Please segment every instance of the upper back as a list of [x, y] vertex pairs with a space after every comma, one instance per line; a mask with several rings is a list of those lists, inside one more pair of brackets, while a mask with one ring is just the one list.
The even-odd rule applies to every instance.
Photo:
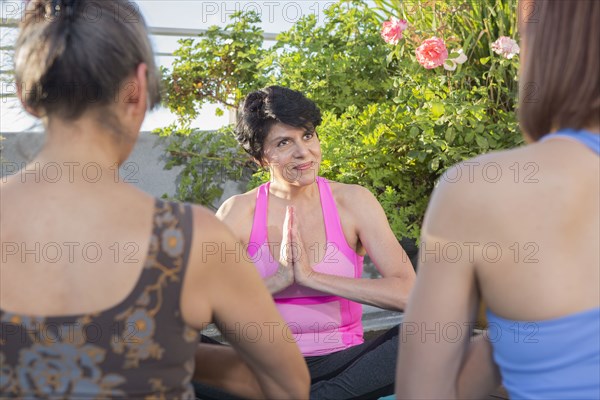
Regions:
[[[496, 313], [507, 318], [522, 320], [544, 320], [600, 306], [600, 257], [598, 244], [600, 240], [600, 165], [597, 155], [579, 143], [565, 139], [554, 138], [518, 149], [486, 155], [460, 165], [445, 175], [444, 189], [452, 193], [446, 200], [453, 213], [429, 214], [428, 218], [435, 219], [439, 232], [428, 232], [433, 237], [452, 238], [445, 253], [441, 248], [441, 257], [455, 258], [451, 248], [458, 244], [475, 265], [477, 280], [485, 303]], [[463, 176], [457, 180], [457, 172]]]
[[[94, 192], [66, 186], [61, 191], [39, 185], [30, 187], [10, 182], [3, 189], [1, 222], [3, 255], [0, 320], [2, 335], [3, 392], [22, 397], [49, 395], [84, 397], [135, 397], [157, 392], [174, 396], [191, 395], [190, 381], [193, 370], [193, 356], [199, 333], [184, 322], [180, 308], [180, 295], [190, 250], [192, 219], [190, 206], [156, 200], [132, 188], [116, 185], [98, 186]], [[47, 198], [35, 208], [32, 199]], [[48, 373], [57, 378], [56, 382], [44, 378]]]
[[[2, 187], [2, 202], [0, 210], [0, 224], [3, 255], [1, 292], [0, 297], [4, 308], [25, 313], [40, 315], [58, 315], [87, 312], [106, 308], [123, 299], [133, 286], [139, 275], [148, 252], [153, 224], [152, 217], [155, 205], [155, 199], [126, 184], [102, 181], [94, 182], [70, 182], [64, 179], [56, 183], [50, 183], [43, 180], [37, 182], [28, 176], [25, 183], [21, 183], [22, 172], [8, 180]], [[44, 291], [38, 291], [43, 285]]]

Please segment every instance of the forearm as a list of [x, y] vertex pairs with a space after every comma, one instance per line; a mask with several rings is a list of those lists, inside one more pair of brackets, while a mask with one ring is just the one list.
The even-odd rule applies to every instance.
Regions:
[[364, 278], [350, 278], [314, 272], [309, 277], [303, 280], [300, 284], [320, 291], [352, 300], [362, 304], [370, 305], [384, 309], [397, 311], [401, 311], [405, 309], [413, 282], [409, 279], [405, 279], [398, 277], [386, 277], [374, 279]]
[[457, 397], [462, 399], [481, 398], [487, 396], [499, 387], [501, 383], [501, 376], [498, 368], [493, 360], [493, 354], [491, 345], [485, 336], [481, 334], [473, 337], [470, 343], [462, 366], [457, 381]]
[[290, 277], [283, 274], [279, 272], [277, 272], [269, 277], [264, 278], [264, 282], [269, 292], [269, 293], [273, 294], [277, 293], [291, 285], [293, 276], [291, 280]]
[[194, 380], [204, 384], [222, 389], [230, 393], [244, 398], [253, 399], [260, 399], [265, 397], [257, 378], [250, 368], [241, 359], [234, 349], [229, 346], [223, 345], [224, 346], [200, 343], [196, 351], [195, 358], [195, 363]]

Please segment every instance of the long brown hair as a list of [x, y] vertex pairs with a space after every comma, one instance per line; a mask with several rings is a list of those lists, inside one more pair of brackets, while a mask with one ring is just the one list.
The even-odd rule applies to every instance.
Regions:
[[600, 46], [598, 41], [600, 37], [600, 0], [522, 0], [519, 4], [519, 14], [522, 43], [518, 116], [520, 126], [525, 135], [534, 141], [555, 130], [563, 128], [579, 129], [590, 126], [597, 126], [600, 120]]

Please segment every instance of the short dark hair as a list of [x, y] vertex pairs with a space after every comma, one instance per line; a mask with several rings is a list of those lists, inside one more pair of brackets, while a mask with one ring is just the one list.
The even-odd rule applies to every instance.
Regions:
[[22, 101], [29, 109], [48, 115], [54, 114], [69, 120], [76, 119], [89, 109], [106, 105], [115, 100], [120, 88], [141, 63], [147, 64], [148, 92], [149, 107], [153, 108], [160, 100], [159, 79], [145, 22], [136, 5], [125, 0], [30, 0], [23, 18], [15, 48], [15, 70], [17, 84], [20, 88]]
[[256, 160], [262, 163], [264, 142], [272, 126], [276, 123], [280, 123], [314, 132], [316, 128], [322, 122], [320, 110], [313, 101], [304, 96], [301, 92], [278, 86], [271, 86], [248, 94], [240, 108], [235, 134], [236, 138], [246, 152]]
[[581, 0], [525, 1], [521, 0], [520, 5], [523, 47], [520, 71], [520, 82], [518, 116], [520, 126], [524, 134], [534, 141], [556, 129], [567, 128], [580, 129], [587, 126], [597, 124], [600, 120], [600, 49], [598, 45], [600, 34], [600, 0]]

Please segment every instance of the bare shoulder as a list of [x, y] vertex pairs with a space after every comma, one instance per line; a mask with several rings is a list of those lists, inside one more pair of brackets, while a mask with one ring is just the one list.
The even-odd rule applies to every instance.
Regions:
[[340, 201], [344, 201], [347, 203], [352, 203], [357, 197], [362, 200], [363, 199], [376, 199], [373, 195], [370, 190], [363, 186], [351, 183], [344, 183], [332, 181], [329, 181], [329, 185], [331, 188], [331, 192], [336, 201], [339, 199]]
[[474, 157], [456, 164], [447, 169], [436, 183], [434, 193], [445, 196], [462, 198], [462, 204], [469, 207], [480, 202], [486, 202], [491, 199], [497, 199], [498, 195], [512, 189], [522, 181], [527, 179], [525, 175], [530, 169], [530, 179], [534, 180], [535, 170], [540, 164], [535, 162], [536, 156], [532, 146], [525, 146], [519, 148], [492, 152]]
[[241, 194], [235, 195], [227, 199], [219, 208], [216, 213], [216, 217], [224, 221], [231, 219], [236, 219], [242, 216], [253, 213], [256, 200], [256, 195], [258, 188], [256, 188], [248, 192]]
[[357, 184], [348, 184], [332, 181], [328, 181], [330, 185], [332, 193], [337, 205], [351, 211], [359, 210], [366, 206], [376, 204], [377, 200], [373, 194], [366, 188]]
[[235, 234], [238, 240], [245, 243], [249, 240], [253, 222], [256, 199], [256, 195], [258, 188], [257, 188], [245, 193], [233, 196], [225, 201], [216, 213], [216, 217], [227, 225]]
[[523, 200], [533, 196], [539, 185], [527, 184], [528, 180], [533, 182], [540, 177], [535, 172], [539, 165], [533, 152], [526, 146], [520, 148], [487, 153], [458, 163], [447, 169], [437, 181], [428, 205], [422, 232], [439, 237], [479, 237], [486, 232], [494, 231], [494, 227], [506, 225], [506, 221], [512, 219], [517, 211], [522, 209]]
[[218, 238], [221, 236], [226, 235], [226, 225], [218, 219], [212, 211], [200, 205], [192, 205], [194, 229], [194, 241], [206, 239], [209, 235], [212, 238]]

